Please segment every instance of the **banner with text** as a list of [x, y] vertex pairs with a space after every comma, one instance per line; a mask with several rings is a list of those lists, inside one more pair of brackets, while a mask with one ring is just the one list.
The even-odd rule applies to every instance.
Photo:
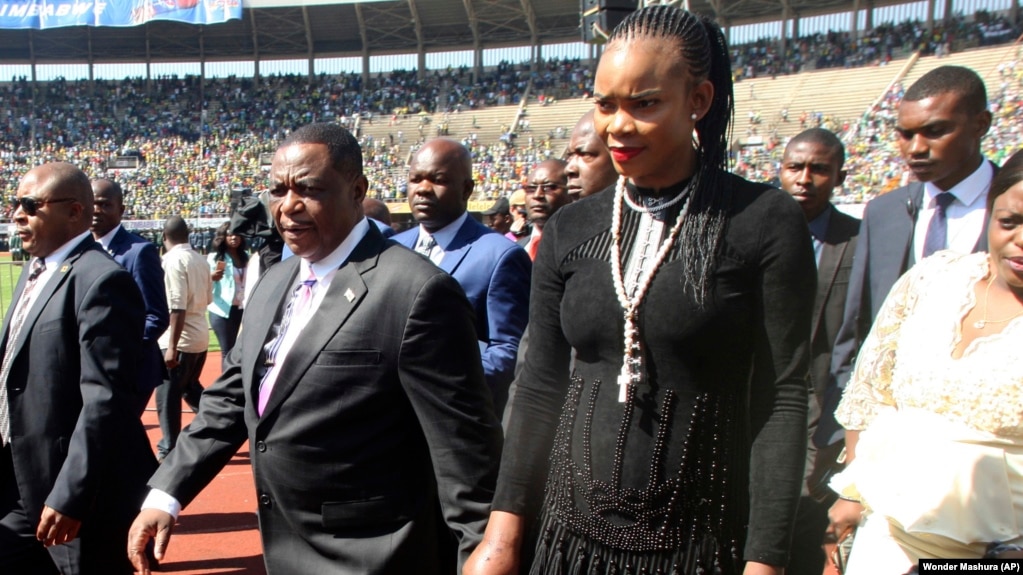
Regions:
[[124, 27], [141, 25], [153, 20], [167, 20], [195, 24], [214, 24], [242, 18], [242, 0], [110, 0], [102, 1], [68, 0], [0, 0], [0, 29], [46, 29], [73, 26], [101, 26]]

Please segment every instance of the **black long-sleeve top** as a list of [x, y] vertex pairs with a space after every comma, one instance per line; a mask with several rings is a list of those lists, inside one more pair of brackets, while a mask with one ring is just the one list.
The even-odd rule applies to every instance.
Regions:
[[[809, 336], [816, 277], [811, 241], [801, 209], [783, 192], [727, 175], [734, 201], [710, 298], [701, 309], [683, 284], [678, 242], [658, 272], [639, 312], [646, 378], [627, 403], [619, 403], [617, 379], [623, 360], [623, 312], [614, 292], [610, 262], [613, 189], [562, 208], [546, 225], [533, 271], [528, 348], [514, 397], [494, 509], [532, 516], [541, 505], [545, 484], [548, 492], [543, 512], [576, 533], [609, 547], [629, 551], [679, 553], [714, 542], [712, 554], [726, 558], [724, 572], [739, 571], [743, 559], [784, 566], [804, 466]], [[632, 249], [641, 214], [623, 205], [623, 267]], [[681, 206], [674, 206], [665, 226], [670, 228]], [[571, 378], [568, 371], [573, 351], [576, 357]]]

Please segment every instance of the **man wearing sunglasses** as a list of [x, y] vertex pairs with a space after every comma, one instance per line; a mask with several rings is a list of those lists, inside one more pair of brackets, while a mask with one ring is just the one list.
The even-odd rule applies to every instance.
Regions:
[[535, 260], [544, 225], [557, 210], [573, 201], [573, 197], [569, 193], [568, 189], [567, 162], [557, 159], [550, 159], [538, 164], [529, 175], [528, 182], [523, 188], [526, 193], [528, 217], [532, 226], [532, 232], [529, 237], [520, 239], [518, 243], [526, 249], [531, 259]]
[[52, 574], [56, 573], [131, 574], [131, 565], [123, 556], [123, 545], [134, 511], [145, 496], [145, 481], [157, 465], [133, 405], [137, 358], [142, 354], [144, 307], [142, 297], [130, 274], [113, 261], [90, 235], [94, 202], [88, 176], [70, 164], [52, 163], [33, 168], [23, 179], [13, 202], [16, 231], [30, 260], [23, 270], [0, 334], [0, 573]]

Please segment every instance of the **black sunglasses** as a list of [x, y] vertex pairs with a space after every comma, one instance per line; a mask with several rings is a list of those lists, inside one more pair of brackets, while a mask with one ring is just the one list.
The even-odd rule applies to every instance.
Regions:
[[71, 202], [78, 201], [74, 198], [50, 199], [40, 199], [29, 196], [12, 197], [10, 201], [12, 206], [15, 210], [20, 206], [23, 212], [29, 216], [33, 216], [37, 213], [39, 208], [45, 204]]

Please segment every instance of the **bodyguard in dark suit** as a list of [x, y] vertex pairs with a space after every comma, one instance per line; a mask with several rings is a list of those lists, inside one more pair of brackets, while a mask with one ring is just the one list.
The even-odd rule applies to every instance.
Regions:
[[[808, 437], [812, 437], [817, 427], [829, 378], [831, 353], [843, 315], [843, 311], [860, 221], [837, 210], [830, 202], [834, 188], [843, 184], [846, 175], [844, 166], [845, 151], [841, 142], [832, 132], [814, 127], [797, 135], [788, 144], [783, 155], [779, 176], [781, 187], [800, 203], [808, 223], [817, 261], [818, 279], [814, 308], [811, 345], [812, 352], [809, 382]], [[826, 560], [822, 545], [828, 521], [827, 512], [835, 497], [823, 483], [837, 454], [818, 449], [809, 442], [806, 467], [806, 478], [801, 493], [787, 574], [792, 575], [821, 575]]]
[[120, 225], [125, 208], [123, 204], [123, 191], [119, 184], [109, 179], [101, 178], [92, 180], [92, 188], [94, 196], [94, 210], [91, 229], [93, 236], [114, 259], [131, 274], [142, 294], [146, 311], [142, 353], [136, 387], [138, 394], [137, 410], [141, 416], [156, 386], [162, 382], [164, 377], [164, 363], [157, 341], [169, 324], [169, 314], [160, 257], [155, 245], [142, 237], [128, 231]]
[[523, 249], [500, 234], [479, 223], [467, 213], [467, 202], [473, 191], [471, 159], [467, 148], [452, 140], [436, 139], [427, 143], [417, 152], [410, 165], [408, 184], [410, 209], [419, 226], [397, 235], [394, 240], [411, 249], [416, 249], [457, 280], [464, 290], [475, 313], [475, 324], [485, 374], [498, 414], [502, 413], [513, 377], [518, 346], [528, 320], [528, 305], [532, 262]]
[[[854, 258], [843, 319], [830, 363], [832, 373], [823, 414], [813, 441], [821, 449], [845, 440], [845, 432], [832, 416], [852, 371], [856, 356], [884, 300], [897, 279], [916, 262], [938, 250], [950, 249], [964, 253], [986, 249], [985, 200], [996, 167], [982, 156], [980, 143], [992, 124], [984, 84], [974, 70], [957, 66], [942, 66], [924, 75], [907, 90], [899, 107], [895, 131], [902, 158], [919, 181], [875, 198], [866, 205]], [[858, 524], [861, 507], [856, 503], [839, 501], [830, 513], [833, 529], [840, 533], [846, 526]], [[847, 461], [854, 457], [854, 446], [846, 442]]]
[[457, 281], [425, 259], [386, 239], [363, 216], [361, 203], [367, 187], [358, 141], [336, 124], [311, 124], [293, 132], [276, 152], [271, 169], [271, 213], [286, 242], [297, 256], [275, 265], [259, 280], [244, 314], [242, 331], [221, 378], [205, 391], [199, 413], [149, 483], [153, 489], [129, 536], [130, 555], [140, 571], [149, 572], [142, 550], [148, 538], [156, 536], [156, 558], [162, 558], [178, 508], [189, 503], [217, 474], [245, 440], [250, 443], [265, 563], [270, 574], [454, 573], [480, 539], [488, 515], [500, 454], [500, 429], [485, 386], [471, 310]]
[[69, 163], [39, 165], [24, 177], [18, 189], [14, 223], [32, 262], [24, 268], [2, 328], [0, 380], [0, 531], [0, 572], [7, 574], [84, 574], [105, 575], [132, 572], [123, 550], [129, 524], [145, 494], [145, 480], [157, 466], [135, 408], [136, 362], [142, 351], [144, 315], [143, 300], [129, 273], [115, 263], [89, 235], [94, 199], [87, 176]]

